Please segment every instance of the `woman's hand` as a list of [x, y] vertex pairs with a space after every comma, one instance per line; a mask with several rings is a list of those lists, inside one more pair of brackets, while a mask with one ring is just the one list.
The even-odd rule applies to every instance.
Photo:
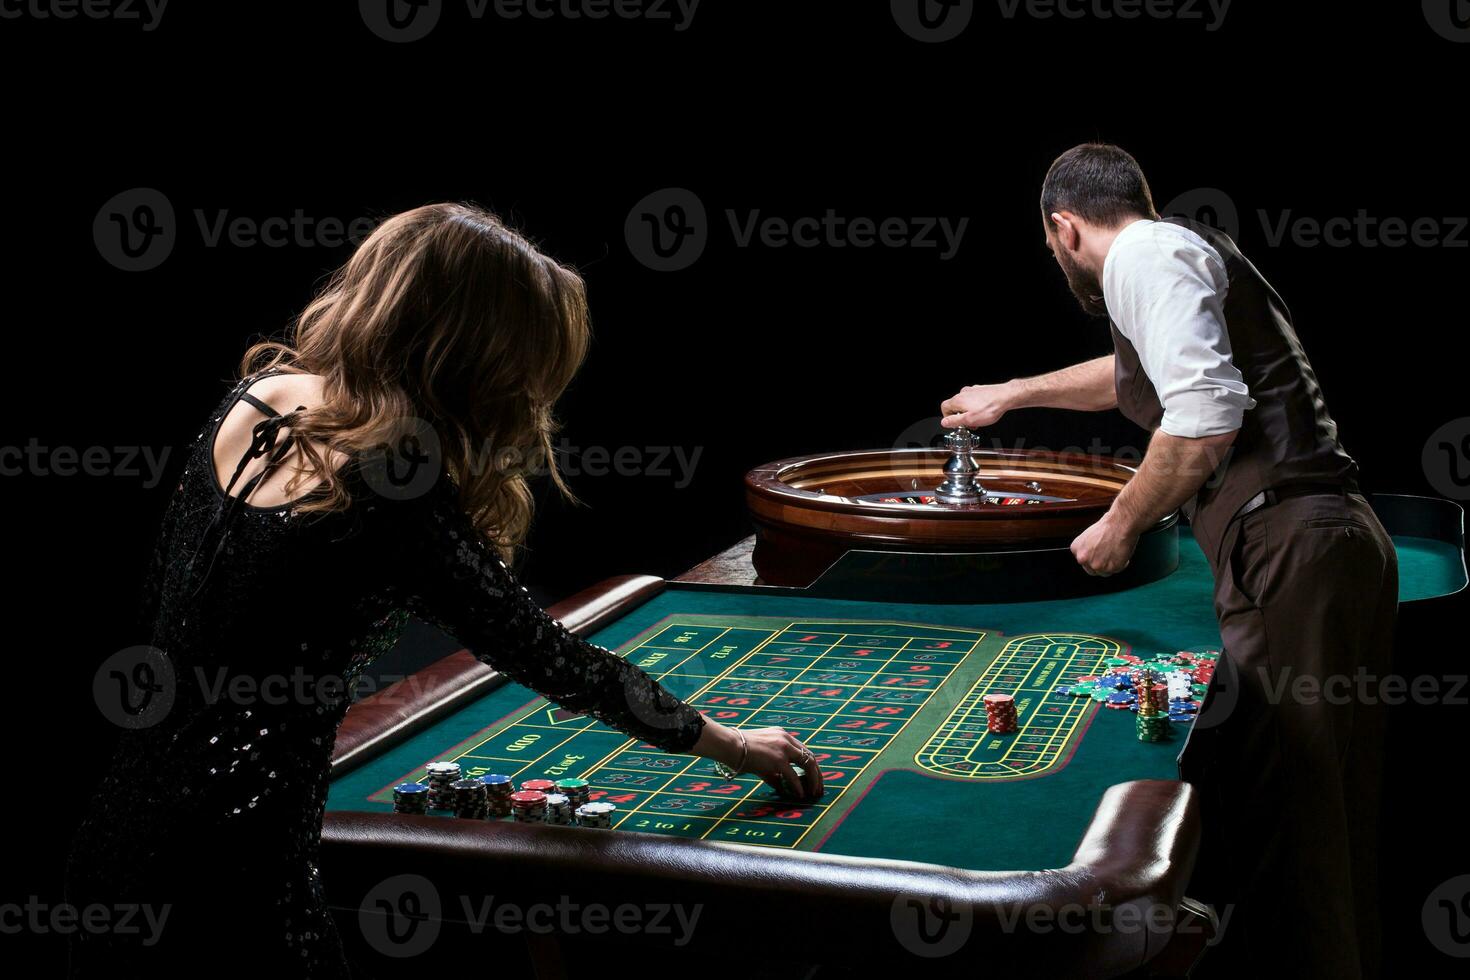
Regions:
[[[707, 719], [700, 738], [694, 747], [694, 752], [741, 773], [755, 773], [782, 796], [805, 800], [816, 800], [824, 793], [820, 768], [807, 748], [796, 738], [781, 728], [776, 727], [750, 730], [733, 729]], [[803, 773], [798, 776], [793, 766], [799, 766]]]

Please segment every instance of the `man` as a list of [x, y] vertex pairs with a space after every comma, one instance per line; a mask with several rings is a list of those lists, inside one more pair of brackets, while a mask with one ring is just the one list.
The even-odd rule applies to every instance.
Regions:
[[1259, 975], [1354, 977], [1378, 972], [1377, 887], [1374, 871], [1382, 734], [1380, 709], [1345, 697], [1345, 680], [1388, 673], [1397, 601], [1397, 566], [1393, 545], [1356, 486], [1357, 466], [1343, 448], [1284, 302], [1226, 234], [1185, 218], [1158, 219], [1146, 180], [1134, 158], [1115, 146], [1088, 144], [1062, 154], [1046, 175], [1041, 204], [1047, 242], [1086, 313], [1110, 317], [1114, 354], [1039, 377], [965, 388], [941, 406], [946, 427], [990, 425], [1011, 409], [1043, 406], [1097, 411], [1115, 407], [1152, 433], [1144, 461], [1105, 517], [1074, 540], [1071, 551], [1090, 574], [1111, 575], [1127, 567], [1141, 533], [1182, 506], [1216, 577], [1215, 603], [1226, 654], [1195, 729], [1180, 756], [1181, 775], [1199, 789], [1205, 830], [1191, 893], [1215, 905], [1227, 926], [1220, 945], [1201, 965], [1207, 973], [1253, 970]]

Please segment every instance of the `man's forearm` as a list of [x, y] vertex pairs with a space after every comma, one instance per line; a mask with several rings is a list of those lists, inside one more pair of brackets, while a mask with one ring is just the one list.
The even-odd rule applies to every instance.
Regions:
[[1169, 435], [1160, 430], [1152, 437], [1144, 460], [1134, 476], [1117, 497], [1106, 519], [1121, 521], [1124, 528], [1135, 534], [1141, 534], [1193, 497], [1216, 470], [1235, 440], [1236, 433], [1200, 438], [1183, 438]]
[[1117, 406], [1114, 378], [1114, 355], [1109, 355], [1038, 376], [1007, 382], [1008, 398], [1013, 408], [1049, 407], [1083, 411], [1103, 411]]

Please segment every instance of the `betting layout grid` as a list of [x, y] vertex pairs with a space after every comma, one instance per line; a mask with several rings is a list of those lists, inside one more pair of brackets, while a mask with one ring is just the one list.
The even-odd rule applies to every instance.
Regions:
[[[916, 754], [914, 761], [922, 769], [939, 775], [972, 779], [1008, 779], [1045, 774], [1062, 762], [1091, 718], [1090, 703], [1059, 695], [1083, 676], [1097, 672], [1123, 652], [1120, 642], [1104, 637], [1069, 633], [1025, 635], [1011, 639], [981, 673]], [[996, 734], [1015, 734], [1014, 739], [991, 738]]]
[[[454, 762], [466, 779], [505, 774], [517, 785], [534, 778], [591, 780], [590, 801], [617, 806], [610, 827], [779, 847], [795, 847], [918, 712], [952, 672], [985, 638], [985, 631], [882, 623], [785, 623], [784, 627], [719, 625], [692, 621], [662, 623], [624, 654], [674, 692], [723, 723], [745, 728], [782, 726], [804, 740], [822, 769], [827, 792], [819, 803], [784, 801], [755, 776], [724, 779], [707, 759], [666, 753], [637, 743], [598, 722], [539, 700], [456, 746], [406, 779], [421, 779], [428, 768]], [[390, 786], [369, 798], [381, 802], [393, 799]]]

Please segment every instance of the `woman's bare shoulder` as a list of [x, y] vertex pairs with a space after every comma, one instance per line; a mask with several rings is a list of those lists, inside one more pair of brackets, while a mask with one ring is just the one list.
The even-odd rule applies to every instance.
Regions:
[[[260, 408], [242, 399], [236, 401], [221, 421], [212, 446], [212, 460], [220, 485], [227, 485], [237, 464], [252, 445], [255, 426], [267, 417]], [[323, 402], [323, 379], [318, 375], [281, 373], [261, 378], [248, 384], [244, 390], [282, 415], [286, 415], [301, 407], [311, 410]], [[267, 505], [279, 504], [300, 494], [288, 494], [285, 485], [294, 470], [286, 466], [275, 476], [265, 482], [251, 498], [252, 503]], [[265, 461], [257, 459], [241, 473], [241, 480], [247, 480], [265, 466]]]
[[[280, 373], [261, 378], [250, 384], [247, 390], [255, 397], [265, 402], [281, 414], [286, 414], [301, 406], [311, 409], [322, 404], [324, 380], [320, 375], [293, 373]], [[257, 409], [254, 414], [260, 415]]]

